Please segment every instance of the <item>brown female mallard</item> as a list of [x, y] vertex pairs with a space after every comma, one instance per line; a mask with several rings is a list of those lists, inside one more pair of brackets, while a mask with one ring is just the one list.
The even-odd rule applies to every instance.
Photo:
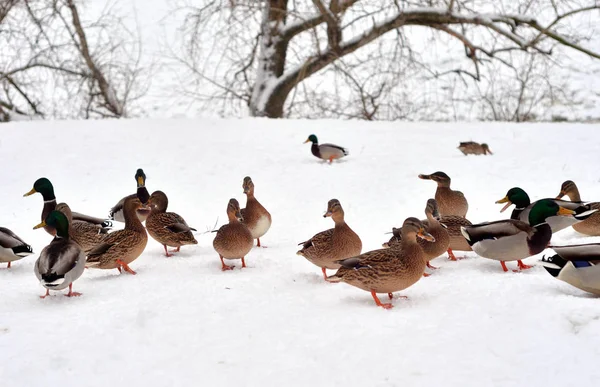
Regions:
[[459, 191], [452, 190], [450, 187], [451, 181], [450, 177], [444, 172], [439, 171], [429, 175], [420, 174], [418, 177], [425, 180], [434, 180], [437, 184], [437, 189], [435, 193], [435, 199], [437, 202], [439, 207], [439, 211], [442, 216], [453, 215], [465, 218], [468, 210], [468, 203], [463, 193]]
[[[71, 214], [65, 214], [65, 216], [69, 217], [69, 223], [74, 229], [74, 231], [79, 230], [82, 232], [88, 232], [92, 234], [105, 234], [113, 226], [111, 221], [82, 214], [75, 212], [71, 212]], [[52, 183], [46, 178], [40, 178], [34, 182], [33, 188], [28, 192], [23, 195], [24, 197], [32, 195], [36, 193], [40, 193], [44, 199], [44, 204], [41, 215], [41, 220], [43, 221], [47, 218], [49, 214], [57, 208], [57, 202]], [[54, 236], [56, 232], [51, 226], [45, 226], [44, 228], [50, 235]], [[59, 203], [65, 206], [67, 205], [63, 203]]]
[[359, 237], [346, 223], [344, 217], [344, 211], [340, 203], [337, 199], [333, 199], [328, 202], [327, 212], [322, 217], [331, 217], [335, 224], [334, 228], [326, 230], [315, 235], [310, 239], [299, 244], [303, 248], [296, 253], [305, 257], [308, 261], [321, 268], [323, 273], [324, 279], [327, 280], [327, 276], [326, 269], [336, 269], [340, 268], [340, 264], [335, 261], [359, 255], [362, 249], [362, 243]]
[[252, 180], [249, 176], [246, 176], [243, 181], [243, 190], [247, 197], [246, 205], [245, 209], [241, 209], [241, 214], [243, 218], [243, 223], [247, 226], [251, 233], [253, 238], [257, 240], [257, 247], [261, 247], [260, 239], [270, 228], [272, 221], [271, 215], [257, 200], [254, 195], [254, 184]]
[[232, 198], [229, 202], [227, 208], [227, 212], [229, 223], [223, 226], [216, 231], [216, 235], [213, 241], [213, 247], [219, 255], [222, 265], [222, 271], [231, 270], [235, 267], [224, 264], [224, 259], [241, 259], [242, 263], [242, 268], [246, 268], [245, 257], [251, 250], [253, 246], [253, 238], [251, 233], [247, 226], [243, 223], [243, 218], [240, 212], [239, 202]]
[[146, 220], [146, 228], [151, 237], [163, 245], [166, 257], [171, 257], [166, 247], [168, 246], [177, 248], [173, 252], [179, 252], [182, 245], [189, 245], [198, 243], [191, 231], [196, 231], [196, 229], [190, 227], [181, 216], [173, 212], [166, 212], [168, 205], [168, 197], [161, 191], [154, 191], [150, 197], [149, 202], [152, 209]]
[[371, 251], [358, 256], [338, 261], [341, 267], [333, 276], [328, 277], [329, 282], [344, 282], [361, 289], [370, 292], [377, 305], [387, 309], [392, 308], [392, 303], [381, 303], [376, 293], [387, 293], [391, 300], [394, 292], [406, 289], [418, 281], [423, 276], [427, 259], [423, 250], [416, 241], [417, 236], [433, 242], [435, 238], [424, 230], [424, 226], [421, 221], [415, 218], [407, 218], [404, 222], [402, 228], [402, 240], [400, 244], [395, 245], [390, 248]]
[[86, 254], [105, 239], [108, 234], [108, 228], [100, 228], [93, 224], [88, 222], [78, 221], [74, 221], [70, 207], [65, 203], [58, 203], [56, 206], [56, 210], [62, 212], [67, 217], [70, 229], [70, 238], [79, 245]]
[[8, 229], [0, 226], [0, 263], [8, 263], [7, 268], [11, 268], [11, 262], [19, 260], [34, 253], [31, 246], [27, 244], [19, 237], [15, 233]]
[[[593, 236], [600, 236], [600, 211], [598, 211], [586, 219], [572, 225], [573, 229], [582, 234]], [[556, 199], [560, 199], [566, 195], [573, 202], [583, 204], [592, 209], [600, 209], [600, 202], [582, 203], [578, 188], [574, 182], [569, 179], [562, 184], [559, 195], [557, 195]]]
[[147, 243], [147, 233], [138, 216], [138, 210], [143, 209], [148, 212], [151, 211], [136, 197], [129, 197], [124, 200], [123, 213], [125, 224], [124, 229], [116, 231], [108, 235], [100, 244], [96, 246], [88, 253], [86, 267], [100, 269], [118, 269], [120, 273], [123, 269], [132, 274], [137, 274], [128, 266], [143, 253]]
[[461, 142], [457, 148], [465, 155], [473, 154], [474, 155], [481, 155], [494, 154], [490, 150], [488, 145], [485, 143], [480, 144], [476, 142], [468, 141], [470, 142]]
[[46, 290], [46, 294], [39, 298], [46, 298], [49, 294], [50, 290], [58, 291], [69, 287], [68, 297], [81, 295], [81, 293], [73, 292], [72, 287], [73, 282], [81, 276], [85, 267], [85, 254], [79, 244], [70, 239], [70, 228], [68, 219], [62, 211], [53, 210], [43, 222], [34, 227], [34, 229], [49, 226], [56, 231], [56, 235], [50, 244], [43, 249], [35, 263], [34, 268], [34, 272], [40, 283]]
[[[150, 197], [147, 188], [145, 187], [146, 175], [142, 169], [138, 169], [134, 177], [135, 177], [137, 185], [137, 189], [136, 193], [127, 196], [123, 198], [114, 206], [113, 206], [109, 212], [109, 219], [121, 222], [125, 222], [124, 211], [124, 203], [127, 198], [137, 198], [145, 205]], [[137, 210], [137, 215], [141, 222], [144, 222], [150, 213], [150, 207], [148, 206], [143, 206]]]

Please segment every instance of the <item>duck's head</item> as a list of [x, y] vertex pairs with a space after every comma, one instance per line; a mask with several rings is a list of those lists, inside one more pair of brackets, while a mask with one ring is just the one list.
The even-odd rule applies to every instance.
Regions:
[[23, 195], [24, 197], [32, 195], [36, 193], [41, 193], [45, 200], [50, 200], [55, 199], [52, 183], [46, 178], [42, 177], [35, 181], [32, 189], [28, 192]]
[[484, 154], [488, 154], [487, 153], [494, 155], [493, 154], [489, 148], [488, 144], [484, 143], [482, 143], [481, 146], [484, 152]]
[[439, 184], [437, 185], [439, 186], [449, 186], [451, 182], [451, 180], [449, 176], [445, 173], [440, 171], [438, 171], [431, 174], [430, 175], [420, 174], [418, 176], [419, 178], [425, 180], [432, 180]]
[[435, 238], [425, 230], [425, 226], [419, 219], [412, 217], [405, 219], [403, 224], [401, 234], [402, 232], [402, 239], [409, 238], [414, 235], [420, 238], [430, 242], [434, 242]]
[[557, 203], [550, 199], [543, 199], [538, 201], [537, 201], [530, 211], [529, 216], [529, 225], [535, 226], [544, 223], [548, 217], [555, 216], [569, 216], [575, 214], [575, 211], [570, 210], [566, 208], [559, 206]]
[[135, 177], [137, 184], [138, 187], [143, 187], [145, 186], [146, 176], [143, 170], [140, 168], [141, 169], [137, 169], [135, 176]]
[[568, 181], [563, 182], [560, 189], [560, 193], [556, 196], [556, 199], [560, 199], [566, 195], [570, 196], [575, 193], [579, 196], [579, 192], [577, 187], [575, 183], [570, 180], [566, 180]]
[[434, 199], [429, 199], [427, 202], [426, 206], [425, 211], [426, 216], [429, 217], [430, 216], [439, 221], [441, 218], [438, 207], [437, 201]]
[[160, 191], [154, 191], [150, 196], [147, 203], [152, 209], [158, 212], [166, 212], [168, 205], [168, 198], [164, 192]]
[[327, 209], [323, 217], [332, 217], [334, 220], [339, 218], [343, 218], [344, 212], [342, 207], [338, 199], [331, 199], [328, 203]]
[[242, 184], [243, 189], [243, 193], [247, 195], [251, 195], [254, 194], [254, 185], [252, 180], [251, 177], [247, 176], [246, 176], [243, 181], [243, 186]]
[[243, 221], [243, 217], [241, 214], [239, 202], [234, 198], [233, 198], [229, 200], [227, 208], [227, 213], [230, 220], [234, 220], [234, 219], [241, 222]]
[[[383, 248], [388, 248], [396, 244], [401, 242], [402, 238], [401, 231], [403, 229], [399, 228], [393, 227], [391, 232], [392, 236], [390, 238], [388, 242], [384, 242], [382, 245]], [[385, 234], [390, 234], [390, 232], [389, 232]]]
[[62, 212], [54, 210], [48, 215], [44, 221], [43, 221], [32, 229], [37, 229], [48, 226], [56, 230], [56, 236], [64, 238], [69, 236], [69, 223], [67, 218]]
[[526, 207], [530, 204], [530, 199], [527, 193], [522, 189], [518, 187], [513, 187], [506, 193], [505, 197], [495, 202], [497, 204], [501, 204], [506, 203], [504, 207], [499, 211], [502, 213], [509, 207], [514, 203], [517, 208], [522, 209]]
[[312, 134], [311, 134], [304, 143], [312, 142], [314, 144], [318, 144], [318, 140], [316, 135]]

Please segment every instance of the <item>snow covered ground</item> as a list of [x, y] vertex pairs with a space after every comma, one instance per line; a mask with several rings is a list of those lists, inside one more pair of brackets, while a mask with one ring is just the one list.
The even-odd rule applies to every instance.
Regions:
[[[377, 309], [369, 294], [345, 284], [325, 284], [318, 269], [296, 254], [298, 243], [333, 224], [322, 216], [329, 198], [339, 198], [345, 210], [347, 222], [363, 239], [364, 251], [376, 249], [389, 237], [383, 234], [410, 216], [422, 217], [426, 200], [434, 195], [435, 183], [417, 179], [418, 174], [443, 170], [452, 177], [452, 187], [463, 191], [470, 203], [468, 218], [474, 222], [505, 218], [496, 202], [513, 186], [523, 187], [533, 199], [557, 195], [562, 182], [570, 178], [578, 184], [584, 200], [600, 200], [598, 125], [386, 123], [247, 120], [157, 120], [11, 123], [0, 126], [1, 226], [11, 228], [39, 252], [51, 239], [43, 230], [31, 230], [40, 220], [42, 196], [22, 197], [39, 177], [46, 176], [53, 182], [58, 200], [68, 202], [75, 211], [101, 216], [120, 198], [135, 191], [134, 171], [140, 167], [146, 172], [149, 192], [161, 188], [170, 198], [170, 208], [198, 229], [198, 246], [184, 247], [176, 257], [165, 259], [161, 245], [150, 239], [143, 255], [131, 265], [138, 275], [87, 270], [73, 287], [84, 296], [70, 299], [58, 294], [44, 300], [37, 297], [45, 292], [32, 273], [37, 254], [0, 269], [0, 378], [2, 387], [37, 385], [86, 386], [166, 385], [325, 386], [519, 386], [598, 385], [600, 346], [600, 314], [597, 299], [554, 279], [537, 263], [541, 255], [524, 261], [537, 267], [522, 273], [502, 272], [499, 263], [468, 254], [469, 259], [451, 263], [444, 256], [432, 262], [441, 268], [403, 293], [409, 300], [395, 300], [393, 310]], [[273, 227], [262, 240], [268, 248], [254, 248], [247, 258], [248, 269], [223, 272], [211, 242], [214, 234], [202, 232], [226, 221], [225, 209], [231, 196], [245, 203], [241, 185], [244, 175], [253, 177], [257, 198], [273, 215]], [[303, 141], [313, 132], [323, 141], [350, 147], [351, 156], [330, 166], [314, 158]], [[487, 142], [495, 155], [464, 157], [455, 147], [466, 140]], [[569, 229], [554, 236], [554, 243], [593, 242]]]

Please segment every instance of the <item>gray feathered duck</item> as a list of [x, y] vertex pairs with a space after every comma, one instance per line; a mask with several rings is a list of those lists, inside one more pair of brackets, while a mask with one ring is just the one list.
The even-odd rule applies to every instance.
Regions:
[[8, 228], [0, 227], [0, 263], [8, 263], [7, 268], [11, 268], [11, 263], [33, 254], [31, 246], [26, 243], [18, 236]]
[[580, 216], [573, 211], [560, 206], [552, 200], [544, 199], [536, 202], [529, 213], [529, 223], [513, 219], [482, 223], [462, 228], [461, 230], [465, 238], [479, 256], [499, 261], [504, 271], [508, 271], [505, 262], [510, 261], [517, 261], [520, 270], [531, 268], [521, 260], [540, 253], [547, 248], [552, 236], [552, 230], [546, 219], [556, 216], [575, 217]]
[[542, 199], [532, 203], [527, 193], [521, 187], [514, 187], [508, 190], [504, 198], [496, 201], [496, 204], [506, 204], [499, 212], [503, 212], [509, 207], [514, 204], [516, 208], [512, 211], [510, 219], [522, 221], [529, 224], [529, 214], [534, 205], [543, 200], [551, 200], [559, 206], [573, 211], [578, 216], [549, 216], [546, 221], [549, 225], [553, 233], [555, 233], [589, 218], [596, 212], [592, 206], [579, 202], [574, 202], [550, 198]]
[[[125, 222], [124, 209], [124, 204], [127, 198], [138, 198], [142, 204], [146, 205], [150, 196], [148, 191], [145, 185], [146, 181], [146, 175], [142, 169], [137, 169], [135, 176], [137, 187], [136, 193], [127, 196], [123, 198], [114, 206], [113, 206], [109, 212], [109, 219], [121, 222]], [[145, 206], [137, 209], [137, 215], [141, 222], [144, 222], [150, 213], [150, 207]]]
[[81, 276], [85, 268], [86, 259], [85, 254], [79, 245], [70, 238], [69, 231], [70, 227], [67, 218], [62, 212], [54, 210], [49, 214], [47, 219], [33, 228], [36, 229], [49, 226], [56, 230], [56, 235], [49, 245], [44, 248], [41, 253], [34, 266], [34, 272], [40, 283], [46, 290], [46, 294], [39, 298], [44, 298], [48, 296], [51, 290], [58, 291], [69, 287], [68, 297], [78, 296], [82, 293], [72, 292], [72, 283]]
[[349, 151], [345, 148], [340, 146], [328, 143], [323, 144], [319, 144], [318, 141], [317, 136], [312, 133], [304, 143], [312, 142], [311, 152], [314, 156], [323, 160], [328, 160], [331, 164], [335, 159], [339, 159], [349, 155]]
[[596, 295], [600, 295], [600, 243], [593, 243], [591, 244], [585, 244], [565, 246], [549, 246], [557, 253], [553, 256], [542, 259], [542, 264], [549, 274], [555, 278], [565, 282], [579, 289]]

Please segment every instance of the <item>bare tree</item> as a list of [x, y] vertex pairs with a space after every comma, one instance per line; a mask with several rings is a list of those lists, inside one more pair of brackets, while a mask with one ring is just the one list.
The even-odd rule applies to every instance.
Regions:
[[[513, 60], [516, 52], [537, 58], [530, 63], [536, 65], [564, 48], [600, 59], [600, 55], [585, 46], [593, 22], [582, 16], [599, 11], [600, 5], [597, 0], [495, 0], [483, 1], [461, 0], [245, 0], [190, 0], [181, 9], [188, 13], [184, 26], [184, 51], [175, 53], [177, 60], [185, 65], [198, 83], [187, 82], [183, 91], [212, 104], [215, 98], [221, 101], [223, 111], [239, 113], [246, 104], [252, 116], [284, 117], [299, 107], [323, 106], [321, 102], [311, 104], [311, 96], [328, 103], [341, 116], [371, 119], [378, 117], [396, 93], [398, 84], [413, 84], [424, 77], [454, 77], [470, 84], [490, 78], [498, 66], [512, 67], [525, 87], [531, 83], [532, 68], [528, 75], [515, 68]], [[446, 41], [449, 54], [461, 52], [465, 60], [431, 61], [423, 54], [430, 47], [422, 47], [423, 35], [437, 42]], [[327, 89], [337, 91], [338, 82], [347, 82], [346, 90], [355, 90], [353, 99], [319, 90], [319, 84], [311, 84], [310, 79], [325, 73], [329, 76], [318, 78], [320, 82], [329, 82]], [[418, 110], [430, 103], [432, 96], [425, 90], [419, 98], [420, 103], [403, 111]], [[524, 94], [515, 117], [526, 118]]]
[[4, 106], [5, 111], [4, 120], [8, 119], [8, 111], [25, 116], [51, 117], [62, 118], [121, 117], [130, 115], [129, 106], [146, 91], [147, 84], [141, 82], [139, 75], [143, 70], [140, 65], [141, 47], [139, 36], [125, 28], [121, 18], [108, 6], [98, 18], [92, 21], [82, 19], [76, 0], [10, 0], [7, 7], [0, 8], [0, 45], [6, 49], [0, 59], [0, 86], [3, 93], [0, 97], [0, 106]]

